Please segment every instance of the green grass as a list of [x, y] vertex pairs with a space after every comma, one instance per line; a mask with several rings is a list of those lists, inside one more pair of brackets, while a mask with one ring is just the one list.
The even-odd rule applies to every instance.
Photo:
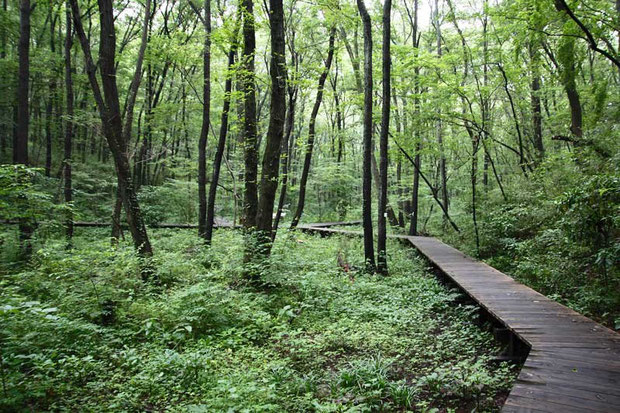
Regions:
[[[260, 291], [245, 285], [240, 278], [244, 239], [234, 231], [217, 231], [211, 250], [202, 246], [193, 232], [164, 230], [153, 232], [159, 286], [148, 286], [139, 281], [139, 264], [128, 242], [113, 250], [104, 240], [107, 231], [79, 230], [73, 251], [68, 252], [60, 239], [40, 246], [29, 265], [18, 270], [6, 264], [0, 279], [0, 334], [3, 368], [3, 385], [0, 410], [103, 411], [187, 411], [198, 412], [315, 411], [328, 412], [395, 411], [445, 409], [493, 411], [515, 377], [515, 369], [489, 362], [497, 349], [492, 337], [474, 324], [474, 308], [456, 304], [459, 294], [440, 285], [413, 251], [395, 242], [389, 242], [390, 277], [371, 276], [356, 272], [363, 264], [361, 240], [342, 237], [324, 238], [282, 231], [268, 267], [262, 269], [266, 287]], [[353, 269], [345, 273], [337, 264], [339, 254]]]

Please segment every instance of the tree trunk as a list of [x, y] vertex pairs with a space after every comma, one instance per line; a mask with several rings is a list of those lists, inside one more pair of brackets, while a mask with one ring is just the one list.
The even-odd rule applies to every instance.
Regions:
[[289, 164], [290, 164], [289, 149], [291, 145], [290, 141], [294, 127], [295, 117], [295, 106], [298, 88], [297, 86], [291, 86], [291, 82], [287, 82], [288, 94], [287, 112], [285, 126], [285, 130], [281, 154], [281, 160], [282, 176], [280, 193], [276, 215], [273, 226], [272, 240], [275, 240], [285, 201], [288, 186]]
[[478, 153], [480, 138], [476, 136], [472, 140], [471, 176], [472, 204], [472, 219], [474, 228], [476, 248], [476, 256], [480, 256], [480, 245], [478, 225], [477, 218], [477, 181], [478, 159]]
[[[417, 64], [414, 68], [414, 131], [415, 149], [413, 180], [410, 206], [410, 220], [409, 235], [418, 235], [419, 199], [419, 190], [421, 163], [420, 150], [421, 152], [421, 145], [419, 121], [420, 116], [420, 100], [419, 96], [420, 90], [419, 80], [420, 68]], [[412, 26], [412, 44], [416, 59], [418, 56], [419, 38], [418, 33], [418, 0], [414, 0], [414, 12], [412, 17], [409, 13], [410, 22]]]
[[207, 240], [207, 208], [206, 185], [206, 149], [210, 123], [210, 96], [211, 92], [210, 77], [211, 45], [211, 0], [204, 0], [204, 14], [203, 18], [204, 22], [205, 35], [203, 53], [203, 102], [202, 125], [198, 148], [198, 193], [199, 201], [198, 232], [200, 236]]
[[309, 175], [314, 145], [315, 135], [315, 126], [318, 113], [322, 100], [325, 82], [329, 73], [334, 54], [334, 46], [335, 40], [336, 28], [334, 25], [330, 30], [328, 51], [328, 55], [326, 60], [324, 69], [319, 78], [316, 99], [310, 116], [308, 138], [306, 145], [305, 157], [299, 187], [299, 194], [297, 207], [291, 223], [291, 228], [296, 228], [302, 216], [305, 204], [305, 197], [307, 182]]
[[[66, 11], [66, 25], [65, 52], [65, 75], [66, 97], [66, 109], [67, 119], [65, 123], [64, 158], [64, 194], [65, 202], [70, 205], [72, 202], [72, 152], [73, 130], [74, 98], [71, 59], [71, 51], [73, 42], [70, 10], [67, 4]], [[66, 235], [70, 242], [73, 235], [73, 214], [69, 208], [66, 223]]]
[[213, 167], [213, 174], [209, 189], [209, 194], [207, 207], [206, 226], [204, 236], [206, 243], [210, 244], [212, 240], [213, 229], [215, 217], [215, 202], [221, 167], [222, 160], [223, 158], [228, 130], [228, 119], [230, 108], [232, 88], [232, 79], [237, 49], [237, 37], [235, 33], [228, 55], [228, 63], [225, 84], [225, 91], [223, 107], [221, 117], [219, 136]]
[[533, 136], [534, 145], [538, 156], [539, 161], [543, 159], [545, 154], [542, 133], [542, 123], [541, 106], [540, 91], [541, 87], [540, 83], [541, 79], [540, 74], [540, 56], [536, 46], [532, 40], [529, 45], [530, 60], [532, 75], [530, 87], [532, 118]]
[[17, 97], [17, 118], [15, 138], [13, 150], [13, 162], [17, 164], [28, 164], [29, 112], [29, 85], [30, 63], [29, 59], [30, 39], [30, 0], [20, 0], [20, 31], [18, 47], [18, 57], [19, 61], [18, 74]]
[[121, 114], [116, 80], [115, 63], [115, 51], [116, 43], [114, 25], [113, 5], [111, 0], [98, 0], [101, 28], [99, 58], [103, 96], [96, 75], [96, 67], [93, 61], [89, 43], [82, 25], [77, 0], [70, 0], [76, 31], [82, 47], [85, 57], [88, 77], [102, 122], [103, 131], [114, 160], [121, 190], [123, 203], [126, 212], [128, 224], [136, 249], [141, 256], [146, 257], [152, 256], [152, 249], [143, 219], [131, 175], [126, 145], [123, 139], [122, 132]]
[[391, 31], [391, 0], [385, 0], [383, 10], [383, 33], [382, 56], [383, 92], [382, 103], [382, 116], [380, 138], [380, 187], [378, 205], [377, 271], [381, 274], [387, 274], [388, 270], [387, 265], [386, 246], [387, 232], [386, 217], [388, 173], [388, 143], [390, 114], [391, 94], [390, 74], [391, 56], [390, 57]]
[[[282, 0], [270, 0], [270, 10], [269, 17], [271, 33], [271, 62], [270, 66], [271, 84], [271, 100], [269, 124], [263, 158], [260, 191], [260, 197], [257, 215], [257, 221], [259, 248], [258, 252], [263, 255], [268, 255], [271, 249], [272, 231], [272, 217], [278, 182], [281, 144], [283, 138], [286, 108], [286, 71], [284, 17], [283, 5]], [[329, 53], [334, 54], [331, 48]]]
[[[125, 116], [123, 130], [123, 138], [128, 146], [131, 138], [135, 103], [142, 77], [142, 67], [145, 53], [148, 41], [149, 25], [151, 18], [151, 0], [147, 0], [145, 6], [145, 14], [143, 22], [141, 43], [137, 59], [136, 66], [130, 87], [124, 111]], [[122, 233], [121, 222], [122, 200], [122, 195], [118, 189], [116, 190], [116, 198], [112, 221], [112, 228], [111, 239], [113, 244], [117, 242]], [[141, 167], [141, 161], [136, 166]], [[117, 188], [121, 185], [117, 182]]]
[[[447, 184], [446, 161], [443, 140], [441, 111], [438, 107], [437, 111], [438, 117], [437, 124], [436, 137], [440, 153], [440, 168], [441, 190], [441, 195], [443, 204], [448, 211], [449, 207]], [[438, 8], [439, 4], [439, 0], [435, 0], [435, 13], [436, 35], [437, 56], [440, 60], [442, 56], [442, 48], [441, 27]]]
[[[566, 22], [564, 29], [567, 35], [562, 37], [558, 48], [558, 57], [561, 81], [564, 87], [569, 102], [571, 118], [571, 125], [570, 129], [575, 138], [578, 144], [583, 136], [583, 129], [582, 109], [579, 95], [576, 84], [576, 77], [577, 71], [575, 61], [575, 39], [570, 29], [570, 24], [564, 16]], [[566, 9], [561, 6], [562, 2], [554, 1], [557, 10], [561, 13]]]
[[[48, 178], [51, 174], [52, 162], [52, 148], [53, 136], [56, 128], [54, 126], [55, 121], [54, 110], [54, 106], [59, 104], [56, 98], [56, 66], [54, 65], [51, 72], [52, 79], [50, 79], [47, 98], [46, 111], [45, 137], [46, 139], [45, 174]], [[55, 33], [55, 27], [56, 19], [53, 12], [54, 5], [50, 3], [49, 8], [50, 30], [50, 53], [54, 56], [56, 52]]]
[[[30, 63], [29, 59], [30, 37], [30, 20], [31, 8], [29, 0], [21, 0], [20, 5], [20, 32], [18, 46], [18, 57], [19, 61], [18, 72], [17, 99], [17, 118], [13, 150], [13, 163], [28, 165], [29, 161], [28, 156], [29, 120], [29, 85]], [[34, 230], [32, 223], [27, 219], [21, 219], [19, 224], [20, 238], [20, 242], [23, 252], [26, 256], [30, 255], [32, 251], [31, 237]]]
[[371, 209], [372, 207], [372, 194], [371, 190], [372, 182], [371, 170], [372, 140], [372, 117], [373, 101], [372, 90], [373, 86], [372, 77], [372, 32], [371, 19], [363, 0], [357, 0], [357, 5], [363, 24], [364, 50], [364, 97], [363, 142], [363, 166], [362, 211], [364, 239], [364, 248], [366, 267], [367, 271], [374, 272], [375, 268], [374, 250]]
[[[4, 157], [6, 154], [8, 142], [8, 135], [9, 131], [8, 124], [9, 123], [7, 118], [2, 118], [0, 121], [0, 156]], [[7, 45], [7, 28], [4, 24], [0, 26], [0, 60], [6, 59]], [[5, 94], [7, 86], [6, 78], [6, 74], [2, 73], [0, 76], [1, 88], [0, 93]], [[10, 112], [10, 103], [7, 101], [3, 101], [1, 107], [6, 117]], [[2, 9], [5, 16], [7, 12], [7, 0], [2, 0]]]
[[257, 178], [258, 155], [257, 140], [256, 109], [255, 59], [255, 50], [256, 46], [255, 35], [255, 26], [253, 10], [253, 0], [242, 0], [243, 14], [243, 71], [242, 80], [243, 86], [244, 118], [243, 135], [245, 172], [244, 214], [243, 223], [246, 230], [250, 230], [256, 227], [256, 219], [258, 207]]

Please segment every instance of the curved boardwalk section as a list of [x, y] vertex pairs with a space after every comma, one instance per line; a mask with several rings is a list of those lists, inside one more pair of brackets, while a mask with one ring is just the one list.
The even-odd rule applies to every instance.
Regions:
[[[438, 269], [498, 321], [530, 347], [529, 354], [503, 408], [503, 412], [620, 412], [620, 338], [619, 334], [517, 282], [512, 278], [485, 264], [475, 260], [434, 238], [409, 236], [393, 236], [410, 243]], [[315, 232], [354, 235], [362, 234], [321, 227], [307, 226], [303, 230]]]

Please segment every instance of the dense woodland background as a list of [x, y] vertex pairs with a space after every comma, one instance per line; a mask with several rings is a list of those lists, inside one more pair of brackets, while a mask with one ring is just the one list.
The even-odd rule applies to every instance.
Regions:
[[[162, 224], [190, 224], [192, 236], [216, 247], [213, 222], [244, 226], [244, 238], [222, 238], [219, 242], [239, 242], [244, 252], [238, 270], [244, 280], [263, 286], [273, 243], [290, 242], [288, 229], [304, 223], [363, 220], [365, 269], [390, 275], [385, 232], [433, 235], [509, 274], [537, 290], [610, 327], [620, 329], [620, 0], [407, 0], [400, 2], [281, 1], [175, 0], [112, 1], [108, 0], [2, 0], [0, 15], [0, 196], [2, 275], [8, 276], [38, 265], [48, 247], [59, 241], [68, 247], [57, 259], [68, 260], [90, 240], [135, 245], [143, 282], [158, 284], [166, 279], [164, 257], [150, 241], [155, 227]], [[110, 224], [109, 230], [74, 227], [74, 221]], [[71, 240], [76, 230], [82, 241]]]
[[[391, 14], [391, 79], [387, 187], [388, 219], [393, 228], [439, 236], [585, 313], [605, 318], [618, 313], [618, 84], [618, 4], [611, 1], [528, 1], [412, 1], [394, 4]], [[199, 193], [206, 207], [206, 185], [217, 168], [217, 196], [212, 214], [237, 224], [245, 217], [244, 72], [243, 9], [236, 3], [195, 4], [190, 1], [114, 2], [112, 13], [117, 44], [112, 63], [118, 90], [126, 156], [145, 223], [196, 223], [199, 219]], [[38, 220], [37, 238], [43, 240], [49, 225], [62, 222], [59, 203], [68, 198], [76, 221], [121, 222], [113, 155], [106, 139], [68, 4], [60, 1], [4, 2], [2, 6], [0, 155], [3, 163], [26, 163], [34, 180], [10, 187], [17, 173], [13, 167], [3, 166], [3, 218]], [[361, 218], [363, 147], [362, 135], [364, 74], [362, 24], [355, 4], [328, 2], [309, 4], [292, 1], [283, 5], [286, 70], [286, 106], [274, 109], [286, 114], [276, 206], [281, 225], [298, 215], [299, 194], [304, 191], [303, 222], [356, 220]], [[255, 4], [255, 75], [256, 157], [266, 147], [270, 107], [270, 27], [266, 3]], [[382, 12], [380, 4], [369, 4], [373, 40], [372, 131], [378, 143], [382, 119]], [[95, 69], [104, 70], [98, 6], [95, 2], [74, 2]], [[379, 192], [378, 144], [372, 144], [373, 203]], [[42, 198], [32, 202], [19, 191], [37, 190]], [[220, 137], [224, 139], [223, 152], [216, 156]], [[209, 26], [205, 25], [206, 6], [210, 6]], [[18, 60], [27, 51], [29, 62]], [[215, 199], [215, 186], [208, 199]]]
[[[564, 298], [583, 312], [604, 317], [617, 310], [618, 214], [618, 5], [610, 1], [522, 1], [488, 2], [414, 1], [394, 5], [392, 14], [389, 149], [387, 169], [388, 220], [396, 228], [409, 228], [409, 232], [439, 235], [549, 294]], [[113, 15], [117, 51], [111, 57], [122, 110], [124, 150], [145, 223], [196, 223], [199, 215], [197, 193], [206, 200], [206, 179], [213, 181], [212, 169], [216, 169], [217, 195], [213, 214], [237, 223], [245, 217], [244, 184], [248, 151], [244, 149], [244, 82], [246, 46], [241, 37], [242, 8], [236, 3], [213, 3], [208, 27], [202, 3], [148, 1], [114, 3]], [[1, 52], [2, 95], [1, 160], [40, 168], [24, 170], [3, 166], [3, 218], [25, 217], [39, 222], [40, 239], [47, 225], [59, 220], [56, 205], [63, 201], [62, 186], [78, 221], [120, 221], [113, 159], [87, 76], [88, 68], [71, 24], [69, 5], [59, 1], [3, 2]], [[362, 181], [363, 55], [362, 23], [353, 4], [288, 2], [283, 9], [286, 57], [286, 124], [280, 150], [281, 168], [276, 220], [304, 215], [304, 222], [359, 219]], [[270, 28], [266, 4], [257, 4], [254, 11], [256, 31], [255, 70], [256, 153], [266, 146], [270, 106]], [[104, 69], [98, 7], [94, 2], [74, 3], [95, 68]], [[372, 10], [374, 78], [372, 130], [378, 139], [382, 119], [380, 6]], [[34, 203], [10, 185], [16, 174], [31, 173], [36, 189], [46, 196]], [[381, 187], [375, 153], [370, 164], [376, 190]], [[224, 138], [223, 153], [216, 154], [220, 136]], [[29, 62], [17, 60], [27, 51]], [[298, 202], [301, 191], [308, 202]]]

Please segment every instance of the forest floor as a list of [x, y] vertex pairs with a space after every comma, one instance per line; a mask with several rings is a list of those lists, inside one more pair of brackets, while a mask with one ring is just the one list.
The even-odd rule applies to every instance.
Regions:
[[516, 375], [516, 367], [491, 361], [499, 349], [491, 334], [475, 325], [475, 307], [460, 304], [460, 294], [440, 284], [413, 250], [389, 241], [389, 277], [369, 276], [357, 271], [363, 264], [361, 239], [281, 233], [269, 264], [262, 272], [265, 288], [247, 287], [240, 277], [243, 255], [243, 238], [237, 231], [217, 230], [212, 248], [203, 247], [192, 230], [153, 230], [158, 284], [144, 284], [139, 277], [139, 264], [128, 242], [116, 248], [109, 247], [106, 230], [78, 229], [74, 249], [67, 252], [63, 240], [51, 241], [39, 247], [28, 267], [8, 267], [9, 257], [3, 257], [0, 275], [0, 328], [3, 392], [0, 410], [139, 411], [319, 411], [324, 412], [351, 411], [498, 411]]

